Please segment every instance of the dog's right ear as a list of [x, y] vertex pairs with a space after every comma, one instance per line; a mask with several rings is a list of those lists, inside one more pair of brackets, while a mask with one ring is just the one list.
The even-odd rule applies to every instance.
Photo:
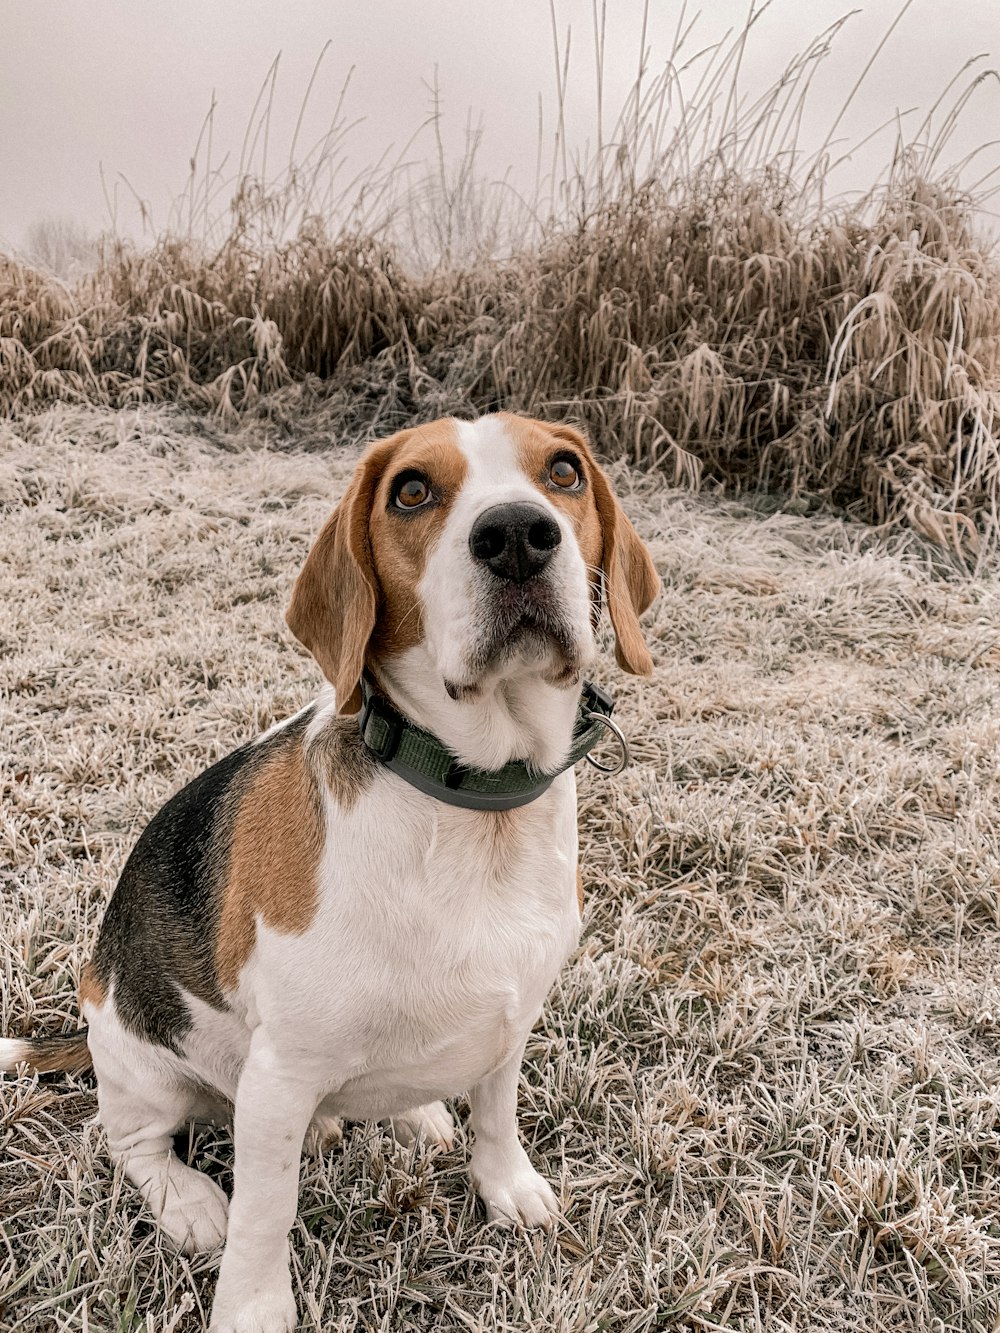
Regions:
[[615, 635], [616, 660], [624, 670], [637, 675], [649, 675], [653, 669], [653, 662], [642, 633], [639, 617], [650, 605], [660, 589], [660, 579], [649, 553], [616, 497], [609, 480], [598, 463], [584, 435], [573, 426], [559, 424], [546, 427], [551, 435], [567, 442], [589, 461], [594, 500], [601, 531], [603, 550], [601, 564], [609, 612]]
[[396, 437], [368, 450], [359, 462], [344, 495], [318, 536], [295, 583], [286, 620], [293, 634], [312, 653], [327, 679], [335, 686], [337, 713], [356, 713], [361, 707], [360, 682], [368, 646], [375, 626], [378, 602], [378, 586], [370, 551], [369, 520], [376, 485], [398, 442]]

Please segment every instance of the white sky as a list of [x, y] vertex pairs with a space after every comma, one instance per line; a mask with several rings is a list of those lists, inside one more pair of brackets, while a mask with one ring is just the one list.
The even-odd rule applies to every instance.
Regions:
[[[191, 0], [0, 0], [0, 242], [18, 244], [32, 220], [51, 215], [71, 216], [96, 229], [109, 224], [99, 169], [112, 184], [123, 175], [152, 208], [154, 222], [162, 223], [187, 177], [188, 162], [215, 91], [214, 160], [229, 148], [237, 159], [250, 109], [271, 60], [282, 52], [272, 124], [272, 162], [286, 156], [302, 97], [321, 47], [332, 38], [300, 142], [309, 142], [330, 117], [347, 71], [355, 69], [346, 112], [363, 122], [351, 132], [352, 162], [362, 166], [392, 144], [400, 148], [429, 112], [428, 84], [437, 65], [449, 150], [460, 148], [468, 110], [486, 126], [481, 163], [499, 178], [508, 166], [523, 183], [534, 180], [540, 94], [549, 132], [554, 124], [555, 75], [548, 0]], [[914, 0], [840, 130], [854, 143], [899, 108], [927, 107], [967, 59], [985, 51], [1000, 65], [1000, 0]], [[816, 85], [803, 138], [818, 144], [879, 39], [899, 11], [902, 0], [861, 0], [861, 11], [846, 25]], [[758, 25], [744, 60], [740, 87], [762, 90], [796, 52], [850, 7], [841, 0], [775, 0]], [[568, 136], [580, 144], [596, 132], [594, 52], [591, 0], [555, 0], [559, 31], [573, 30], [568, 106]], [[615, 110], [635, 77], [643, 0], [608, 0], [605, 104]], [[1000, 133], [1000, 89], [987, 80], [966, 112], [956, 152], [968, 150]], [[694, 49], [745, 18], [748, 0], [703, 0]], [[649, 0], [651, 71], [668, 48], [680, 11], [680, 0]], [[842, 178], [842, 187], [862, 186], [887, 155], [884, 149], [862, 153]], [[134, 232], [138, 224], [127, 190], [119, 186], [119, 228]], [[410, 157], [432, 154], [433, 138], [425, 131]], [[1000, 161], [995, 150], [982, 169]]]

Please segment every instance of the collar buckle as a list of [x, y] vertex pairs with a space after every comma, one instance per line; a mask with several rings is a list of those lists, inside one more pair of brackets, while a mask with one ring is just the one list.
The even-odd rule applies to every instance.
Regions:
[[359, 718], [359, 727], [363, 744], [380, 762], [387, 763], [394, 757], [399, 747], [404, 729], [404, 719], [390, 703], [378, 694], [365, 689], [363, 705]]

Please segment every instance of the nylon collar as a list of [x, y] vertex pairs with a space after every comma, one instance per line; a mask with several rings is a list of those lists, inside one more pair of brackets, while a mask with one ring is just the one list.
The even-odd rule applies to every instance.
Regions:
[[585, 757], [605, 734], [605, 726], [590, 715], [609, 718], [615, 704], [612, 697], [593, 683], [584, 681], [568, 758], [555, 773], [540, 774], [523, 761], [512, 760], [496, 771], [464, 766], [432, 733], [410, 722], [381, 694], [366, 671], [361, 680], [362, 706], [359, 715], [359, 727], [364, 746], [375, 759], [419, 790], [447, 804], [470, 809], [501, 811], [520, 807], [538, 798], [549, 788], [555, 777]]

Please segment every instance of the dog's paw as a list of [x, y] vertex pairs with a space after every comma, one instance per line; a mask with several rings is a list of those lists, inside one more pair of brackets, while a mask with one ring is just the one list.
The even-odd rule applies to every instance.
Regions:
[[513, 1162], [486, 1162], [473, 1160], [472, 1169], [473, 1182], [485, 1206], [489, 1221], [526, 1227], [539, 1227], [550, 1228], [559, 1214], [558, 1202], [550, 1186], [530, 1164], [524, 1152]]
[[189, 1255], [213, 1250], [224, 1242], [227, 1228], [228, 1202], [226, 1194], [216, 1183], [199, 1171], [185, 1167], [180, 1171], [176, 1167], [170, 1171], [161, 1208], [157, 1216], [158, 1225], [178, 1249]]
[[426, 1146], [434, 1146], [447, 1150], [453, 1148], [455, 1135], [455, 1124], [452, 1116], [441, 1100], [414, 1108], [400, 1116], [393, 1117], [387, 1122], [397, 1142], [404, 1147], [409, 1147], [418, 1139]]
[[224, 1281], [220, 1278], [209, 1327], [209, 1333], [292, 1333], [296, 1326], [296, 1310], [289, 1277], [285, 1276], [271, 1286], [262, 1289], [255, 1282], [251, 1291], [224, 1290]]
[[307, 1156], [320, 1157], [327, 1151], [340, 1145], [343, 1140], [343, 1121], [338, 1117], [317, 1111], [309, 1125], [304, 1139], [303, 1152]]

